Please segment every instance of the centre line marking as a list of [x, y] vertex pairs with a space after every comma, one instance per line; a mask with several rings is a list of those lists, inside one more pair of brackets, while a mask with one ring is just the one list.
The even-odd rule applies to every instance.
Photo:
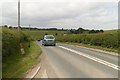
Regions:
[[120, 70], [120, 67], [117, 65], [111, 63], [98, 58], [85, 54], [81, 52], [76, 51], [72, 49], [66, 48], [68, 47], [59, 46], [59, 47], [72, 52], [80, 55], [90, 59], [94, 61], [98, 62], [105, 65], [117, 70]]

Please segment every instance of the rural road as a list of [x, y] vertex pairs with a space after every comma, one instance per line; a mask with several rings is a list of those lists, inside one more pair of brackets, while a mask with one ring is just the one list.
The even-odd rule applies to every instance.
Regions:
[[[41, 45], [42, 51], [43, 49], [43, 54], [46, 56], [45, 59], [43, 66], [45, 71], [44, 71], [46, 76], [50, 78], [118, 78], [118, 73], [119, 69], [118, 64], [118, 56], [116, 56], [108, 54], [102, 52], [96, 51], [81, 47], [75, 46], [64, 44], [58, 44], [55, 46], [42, 46], [40, 42], [37, 42], [40, 47]], [[34, 77], [36, 78], [39, 78], [39, 74], [41, 72], [37, 72], [39, 73]]]

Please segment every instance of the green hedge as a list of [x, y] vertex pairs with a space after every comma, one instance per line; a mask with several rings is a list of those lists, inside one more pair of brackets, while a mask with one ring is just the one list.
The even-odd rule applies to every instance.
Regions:
[[20, 51], [20, 49], [19, 45], [20, 41], [23, 42], [28, 40], [26, 35], [24, 33], [20, 32], [16, 31], [18, 30], [13, 30], [5, 28], [3, 28], [2, 31], [2, 55], [3, 57], [7, 57], [16, 53]]
[[118, 33], [112, 33], [114, 34], [110, 33], [98, 33], [96, 34], [70, 34], [72, 35], [69, 34], [65, 36], [61, 36], [57, 37], [57, 41], [62, 42], [72, 42], [81, 43], [93, 45], [100, 46], [107, 48], [111, 48], [118, 49], [119, 45], [118, 42], [120, 42], [120, 40], [118, 40]]

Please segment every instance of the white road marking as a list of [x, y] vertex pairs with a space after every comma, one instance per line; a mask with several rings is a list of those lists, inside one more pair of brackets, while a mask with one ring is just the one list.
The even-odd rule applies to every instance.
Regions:
[[120, 70], [120, 67], [117, 65], [111, 63], [98, 58], [85, 54], [81, 52], [76, 51], [72, 49], [66, 48], [68, 47], [58, 46], [59, 47], [64, 49], [75, 53], [90, 59], [94, 61], [98, 62], [105, 65], [117, 70]]
[[41, 77], [42, 78], [48, 78], [48, 76], [46, 72], [46, 69], [45, 69]]
[[104, 51], [99, 49], [95, 49], [82, 46], [73, 45], [65, 44], [66, 45], [75, 47], [84, 48], [90, 50], [102, 52], [108, 54], [116, 56], [120, 56], [120, 54], [119, 54], [112, 52]]
[[37, 74], [40, 69], [40, 65], [35, 72], [30, 78], [30, 79], [34, 78], [36, 74]]

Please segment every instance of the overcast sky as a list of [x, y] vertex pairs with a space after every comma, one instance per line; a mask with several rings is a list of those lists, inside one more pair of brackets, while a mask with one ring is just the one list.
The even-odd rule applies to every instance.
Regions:
[[[32, 27], [49, 28], [53, 27], [56, 28], [63, 28], [76, 29], [80, 27], [87, 29], [105, 29], [103, 30], [117, 29], [118, 27], [118, 0], [90, 0], [69, 0], [21, 0], [21, 26], [26, 26], [31, 25]], [[13, 26], [17, 26], [17, 0], [4, 0], [0, 5], [2, 9], [2, 14], [0, 15], [0, 19], [2, 19], [2, 23], [0, 23], [0, 25], [5, 25], [5, 24]]]

